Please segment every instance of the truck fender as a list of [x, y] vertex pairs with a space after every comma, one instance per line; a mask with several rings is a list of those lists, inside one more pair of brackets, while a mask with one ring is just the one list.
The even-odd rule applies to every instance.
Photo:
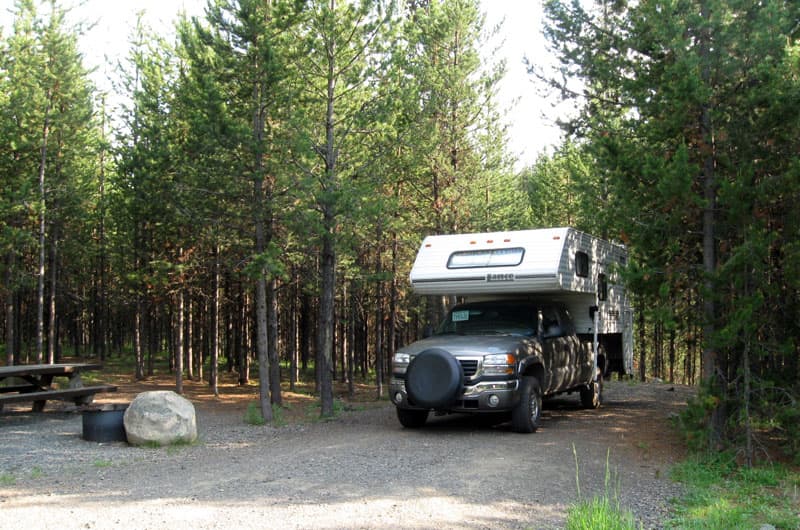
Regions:
[[544, 366], [545, 366], [543, 358], [539, 352], [537, 352], [522, 359], [519, 364], [519, 372], [520, 376], [525, 375], [535, 375], [543, 386], [545, 384], [544, 377]]

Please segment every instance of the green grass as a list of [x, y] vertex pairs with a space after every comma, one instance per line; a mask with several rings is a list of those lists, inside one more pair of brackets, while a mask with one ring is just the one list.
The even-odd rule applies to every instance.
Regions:
[[173, 443], [166, 446], [165, 448], [167, 455], [173, 456], [181, 452], [184, 448], [194, 446], [200, 443], [199, 437], [197, 441], [192, 442], [184, 440], [179, 440]]
[[633, 530], [637, 528], [635, 520], [632, 513], [621, 509], [616, 499], [612, 499], [605, 495], [587, 500], [583, 500], [569, 508], [565, 529], [570, 530]]
[[320, 416], [321, 412], [321, 403], [317, 401], [306, 406], [306, 417], [312, 421], [327, 421], [335, 418], [341, 415], [345, 411], [350, 410], [346, 404], [340, 399], [333, 399], [333, 415], [328, 418], [323, 418]]
[[16, 484], [16, 478], [12, 475], [8, 473], [0, 473], [0, 485], [3, 486], [11, 486], [15, 484]]
[[98, 459], [93, 462], [93, 466], [97, 468], [107, 468], [112, 466], [113, 462], [109, 460], [102, 459]]
[[43, 476], [43, 470], [38, 466], [34, 466], [31, 470], [31, 471], [30, 475], [32, 479], [37, 479]]
[[147, 449], [164, 449], [170, 455], [174, 455], [184, 448], [193, 446], [201, 443], [201, 439], [199, 437], [196, 441], [179, 440], [166, 444], [162, 444], [157, 441], [152, 440], [144, 443], [138, 446]]
[[577, 492], [579, 500], [568, 508], [565, 529], [570, 530], [637, 530], [637, 525], [632, 512], [621, 508], [618, 496], [618, 485], [615, 481], [612, 492], [612, 475], [609, 465], [610, 449], [607, 453], [605, 476], [605, 494], [587, 499], [581, 498], [579, 467], [576, 449], [573, 443], [573, 453], [575, 461], [575, 476]]
[[[257, 401], [249, 402], [244, 418], [245, 422], [251, 425], [258, 426], [262, 426], [266, 424], [266, 422], [261, 411], [260, 403]], [[272, 404], [272, 413], [273, 411], [272, 425], [276, 427], [286, 426], [287, 422], [284, 415], [284, 407], [280, 406], [276, 404]]]
[[244, 421], [248, 424], [256, 426], [262, 426], [266, 424], [266, 420], [264, 418], [260, 408], [260, 404], [257, 402], [250, 402], [247, 407], [245, 414]]
[[800, 529], [800, 473], [776, 464], [759, 466], [753, 468], [739, 467], [730, 455], [723, 453], [712, 457], [696, 455], [673, 467], [671, 477], [687, 486], [687, 494], [676, 502], [676, 516], [666, 524], [668, 528], [691, 529], [754, 529], [768, 524], [780, 529]]

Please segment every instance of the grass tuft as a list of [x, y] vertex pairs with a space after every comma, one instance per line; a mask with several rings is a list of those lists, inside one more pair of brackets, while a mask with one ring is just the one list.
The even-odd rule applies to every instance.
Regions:
[[621, 508], [618, 496], [618, 484], [614, 484], [613, 495], [611, 491], [612, 475], [609, 465], [610, 449], [607, 453], [605, 476], [605, 493], [601, 496], [595, 496], [590, 499], [581, 498], [579, 471], [579, 466], [576, 449], [573, 443], [573, 452], [576, 469], [575, 475], [577, 492], [579, 500], [568, 509], [565, 529], [570, 530], [635, 530], [637, 526], [632, 512]]
[[257, 426], [262, 426], [266, 424], [266, 421], [263, 416], [260, 406], [259, 402], [250, 402], [247, 407], [245, 414], [244, 420], [247, 424]]
[[[256, 426], [263, 426], [267, 423], [263, 416], [259, 401], [250, 402], [245, 413], [244, 421], [248, 424]], [[287, 422], [284, 411], [289, 406], [282, 406], [272, 403], [272, 410], [273, 416], [272, 421], [272, 425], [276, 427], [281, 427], [287, 425]]]
[[566, 530], [632, 530], [637, 528], [633, 513], [621, 509], [617, 501], [610, 499], [607, 494], [587, 500], [581, 500], [568, 510]]

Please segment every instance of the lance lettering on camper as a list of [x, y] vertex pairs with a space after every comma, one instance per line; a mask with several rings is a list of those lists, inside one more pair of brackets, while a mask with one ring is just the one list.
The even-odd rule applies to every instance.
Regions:
[[486, 282], [509, 281], [514, 281], [515, 277], [513, 273], [491, 273], [486, 275]]

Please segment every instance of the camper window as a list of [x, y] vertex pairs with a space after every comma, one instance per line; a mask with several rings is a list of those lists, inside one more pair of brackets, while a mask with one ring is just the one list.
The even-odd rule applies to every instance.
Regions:
[[598, 274], [598, 300], [603, 301], [607, 300], [608, 294], [608, 287], [607, 276], [604, 274]]
[[589, 257], [587, 253], [581, 251], [577, 251], [575, 255], [575, 267], [577, 276], [586, 278], [589, 274]]
[[481, 250], [467, 251], [458, 251], [451, 254], [447, 264], [447, 269], [481, 268], [511, 266], [516, 266], [521, 263], [524, 255], [524, 248], [506, 248], [504, 249]]

